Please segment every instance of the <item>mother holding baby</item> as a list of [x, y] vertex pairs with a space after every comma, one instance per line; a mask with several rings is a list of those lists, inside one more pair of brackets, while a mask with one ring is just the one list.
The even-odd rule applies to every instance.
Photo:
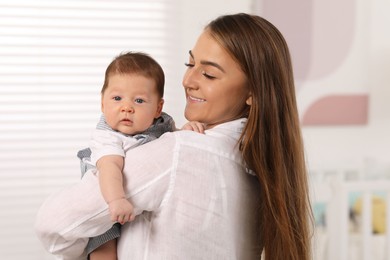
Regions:
[[[124, 171], [126, 197], [134, 206], [136, 215], [135, 220], [123, 226], [117, 249], [119, 259], [260, 259], [262, 254], [265, 259], [292, 259], [311, 260], [310, 232], [311, 214], [303, 145], [298, 117], [292, 68], [289, 51], [283, 36], [270, 22], [258, 16], [240, 13], [221, 16], [210, 22], [205, 28], [190, 51], [182, 83], [187, 101], [184, 114], [187, 120], [201, 122], [206, 130], [203, 134], [192, 131], [179, 131], [167, 133], [156, 140], [128, 151], [125, 158]], [[102, 200], [95, 175], [89, 174], [82, 182], [51, 197], [40, 210], [36, 224], [36, 232], [48, 250], [64, 259], [86, 259], [85, 247], [89, 237], [103, 233], [112, 226], [108, 213], [107, 204]]]

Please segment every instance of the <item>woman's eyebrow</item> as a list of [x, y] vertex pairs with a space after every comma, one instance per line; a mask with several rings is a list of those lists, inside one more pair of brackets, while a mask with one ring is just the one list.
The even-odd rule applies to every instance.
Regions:
[[[206, 61], [202, 60], [199, 62], [203, 65], [207, 65], [215, 67], [225, 73], [225, 70], [217, 63], [210, 61]], [[194, 56], [191, 50], [190, 49], [189, 54], [194, 60]]]

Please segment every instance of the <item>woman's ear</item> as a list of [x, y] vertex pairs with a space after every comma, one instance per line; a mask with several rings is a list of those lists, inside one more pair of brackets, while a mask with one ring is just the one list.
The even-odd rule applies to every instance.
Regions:
[[252, 105], [252, 95], [250, 94], [246, 101], [246, 104], [250, 106]]

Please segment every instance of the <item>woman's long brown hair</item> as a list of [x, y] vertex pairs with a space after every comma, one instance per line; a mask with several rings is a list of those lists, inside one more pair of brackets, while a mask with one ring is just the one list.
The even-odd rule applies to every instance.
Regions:
[[246, 74], [248, 87], [252, 97], [252, 104], [244, 113], [248, 118], [247, 123], [240, 139], [240, 147], [245, 161], [249, 168], [255, 172], [260, 183], [259, 199], [259, 234], [262, 248], [266, 259], [284, 260], [288, 259], [307, 260], [311, 259], [311, 248], [310, 244], [312, 216], [308, 194], [308, 187], [303, 145], [297, 109], [293, 73], [290, 55], [286, 42], [278, 29], [266, 20], [258, 16], [240, 13], [218, 17], [206, 26], [206, 30], [216, 39], [241, 66], [242, 71]]

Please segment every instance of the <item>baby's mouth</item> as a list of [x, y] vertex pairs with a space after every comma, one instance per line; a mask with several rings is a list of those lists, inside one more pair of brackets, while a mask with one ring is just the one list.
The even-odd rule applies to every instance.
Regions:
[[122, 123], [127, 124], [131, 124], [132, 122], [130, 119], [126, 118], [125, 118], [121, 120]]

